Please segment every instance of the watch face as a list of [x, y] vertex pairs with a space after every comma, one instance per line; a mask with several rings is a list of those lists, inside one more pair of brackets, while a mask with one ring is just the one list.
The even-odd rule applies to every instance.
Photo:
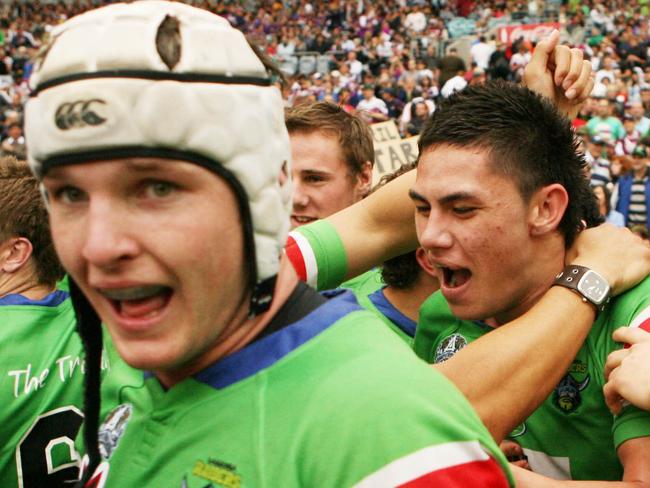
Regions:
[[605, 280], [600, 275], [589, 269], [583, 276], [578, 284], [578, 290], [586, 297], [595, 304], [599, 305], [607, 298], [609, 291], [609, 286]]

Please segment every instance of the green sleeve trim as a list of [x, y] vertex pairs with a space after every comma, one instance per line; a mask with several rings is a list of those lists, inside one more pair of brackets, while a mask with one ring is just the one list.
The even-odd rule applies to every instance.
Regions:
[[347, 273], [347, 255], [342, 241], [337, 231], [331, 223], [325, 220], [320, 220], [306, 226], [302, 226], [295, 230], [300, 233], [309, 241], [315, 256], [317, 267], [317, 289], [320, 290], [332, 289], [338, 287], [344, 280]]
[[615, 448], [617, 449], [624, 442], [634, 438], [650, 436], [650, 413], [639, 409], [633, 406], [629, 406], [624, 409], [622, 414], [615, 419], [613, 426], [613, 433]]

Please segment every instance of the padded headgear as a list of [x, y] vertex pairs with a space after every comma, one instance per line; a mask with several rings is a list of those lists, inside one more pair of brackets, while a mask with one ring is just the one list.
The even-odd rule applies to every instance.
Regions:
[[[26, 131], [29, 163], [40, 178], [53, 166], [127, 157], [151, 156], [187, 160], [207, 167], [241, 186], [250, 212], [257, 285], [276, 275], [289, 226], [290, 188], [278, 182], [282, 170], [289, 174], [289, 138], [284, 124], [283, 103], [278, 89], [271, 85], [266, 69], [240, 32], [219, 16], [181, 3], [150, 0], [128, 4], [116, 4], [88, 12], [72, 19], [53, 30], [53, 42], [37, 65], [31, 78], [33, 93], [26, 106]], [[159, 52], [157, 39], [165, 29], [178, 38], [180, 50], [171, 48], [167, 54]]]

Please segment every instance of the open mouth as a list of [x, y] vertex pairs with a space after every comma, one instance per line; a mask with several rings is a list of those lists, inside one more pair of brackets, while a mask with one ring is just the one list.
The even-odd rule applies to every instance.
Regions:
[[292, 215], [291, 217], [297, 224], [302, 225], [318, 220], [316, 217], [315, 217]]
[[169, 302], [174, 291], [169, 287], [162, 285], [147, 285], [134, 287], [115, 289], [108, 289], [100, 290], [100, 293], [110, 301], [115, 311], [120, 315], [126, 318], [137, 319], [149, 318], [154, 316], [161, 312]]
[[442, 272], [443, 282], [443, 286], [450, 289], [457, 288], [465, 284], [470, 279], [472, 274], [470, 270], [465, 268], [458, 268], [454, 269], [447, 267], [441, 266], [440, 268]]

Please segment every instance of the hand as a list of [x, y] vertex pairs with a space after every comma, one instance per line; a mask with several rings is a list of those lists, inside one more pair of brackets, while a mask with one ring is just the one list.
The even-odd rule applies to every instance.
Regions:
[[531, 469], [529, 465], [526, 457], [521, 446], [517, 442], [507, 439], [501, 442], [499, 446], [502, 451], [510, 463], [512, 465], [520, 467], [520, 468], [529, 470]]
[[650, 245], [639, 237], [625, 228], [618, 228], [608, 224], [603, 224], [598, 227], [587, 229], [579, 233], [573, 245], [567, 252], [565, 258], [566, 264], [575, 264], [585, 266], [598, 272], [607, 280], [610, 285], [613, 296], [621, 293], [636, 285], [650, 274]]
[[606, 403], [611, 412], [616, 415], [622, 410], [623, 402], [627, 401], [644, 410], [650, 410], [650, 333], [638, 328], [622, 327], [613, 332], [613, 339], [618, 342], [630, 344], [630, 348], [614, 351], [608, 356], [605, 368], [605, 378], [608, 380], [603, 389]]
[[539, 42], [532, 56], [531, 61], [526, 67], [523, 78], [524, 85], [530, 89], [549, 99], [555, 104], [559, 111], [571, 119], [577, 116], [583, 103], [590, 95], [594, 85], [591, 64], [583, 59], [583, 52], [579, 49], [571, 49], [563, 45], [558, 45], [560, 31], [554, 30], [549, 37]]

